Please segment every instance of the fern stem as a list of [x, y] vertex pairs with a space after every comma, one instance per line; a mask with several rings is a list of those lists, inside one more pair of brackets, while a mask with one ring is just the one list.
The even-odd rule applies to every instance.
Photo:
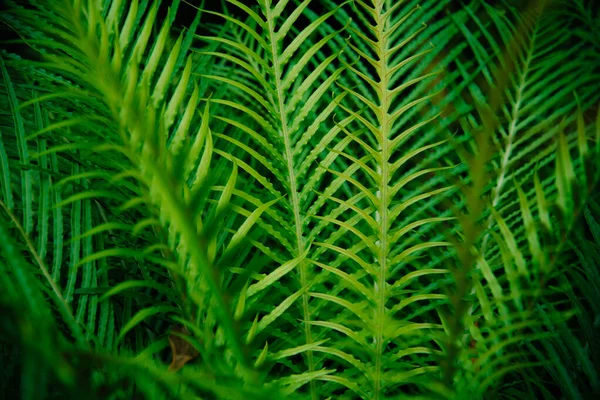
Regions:
[[50, 286], [54, 295], [54, 299], [63, 316], [70, 320], [69, 326], [72, 330], [75, 337], [88, 349], [89, 344], [85, 343], [85, 337], [82, 332], [80, 324], [76, 321], [69, 304], [63, 296], [61, 290], [49, 272], [45, 264], [39, 254], [36, 250], [34, 245], [27, 233], [16, 217], [0, 198], [0, 207], [3, 208], [23, 238], [31, 254], [36, 261], [43, 275]]
[[[293, 211], [295, 228], [296, 242], [296, 253], [293, 257], [301, 257], [305, 252], [305, 247], [302, 229], [302, 218], [300, 212], [300, 204], [294, 167], [293, 153], [286, 112], [284, 101], [285, 97], [282, 88], [282, 67], [279, 58], [279, 54], [277, 46], [277, 39], [275, 33], [275, 20], [272, 15], [268, 2], [265, 6], [265, 14], [269, 32], [269, 39], [273, 61], [273, 65], [277, 94], [276, 104], [281, 124], [281, 133], [283, 137], [285, 150], [285, 156], [290, 186], [290, 199]], [[304, 324], [304, 330], [306, 342], [309, 345], [313, 343], [312, 335], [310, 325], [310, 319], [309, 304], [307, 290], [302, 296], [302, 309]], [[300, 283], [302, 288], [306, 287], [308, 280], [308, 274], [306, 262], [303, 259], [298, 265], [300, 272]], [[315, 368], [314, 365], [313, 353], [310, 349], [307, 353], [307, 364], [309, 372], [313, 372]], [[310, 386], [311, 399], [316, 400], [317, 396], [315, 381], [311, 379]]]
[[[523, 93], [526, 86], [526, 78], [528, 74], [533, 55], [533, 45], [528, 47], [527, 57], [525, 61], [524, 69], [520, 77], [519, 85], [517, 89], [514, 103], [511, 112], [511, 121], [506, 139], [506, 146], [500, 167], [500, 171], [496, 185], [493, 191], [492, 207], [495, 209], [499, 203], [502, 191], [506, 180], [511, 156], [513, 151], [514, 141], [518, 132], [517, 125], [519, 118], [519, 113], [523, 99]], [[491, 213], [486, 223], [486, 233], [483, 239], [481, 250], [481, 254], [484, 256], [490, 236], [489, 229], [492, 227], [494, 219]], [[537, 26], [532, 35], [531, 43], [535, 42], [535, 38], [537, 31]]]
[[388, 163], [389, 155], [389, 140], [388, 136], [391, 131], [389, 116], [389, 81], [387, 63], [388, 40], [386, 39], [387, 19], [381, 19], [383, 2], [376, 7], [376, 12], [379, 17], [376, 25], [379, 48], [379, 68], [380, 80], [378, 93], [380, 104], [380, 135], [379, 142], [381, 158], [377, 171], [380, 176], [380, 185], [377, 195], [379, 202], [379, 207], [376, 213], [375, 218], [379, 226], [379, 239], [377, 244], [379, 248], [379, 273], [377, 285], [377, 306], [375, 339], [376, 343], [374, 384], [373, 400], [379, 400], [382, 390], [382, 360], [384, 349], [383, 329], [386, 318], [386, 280], [388, 248], [388, 200], [389, 167]]

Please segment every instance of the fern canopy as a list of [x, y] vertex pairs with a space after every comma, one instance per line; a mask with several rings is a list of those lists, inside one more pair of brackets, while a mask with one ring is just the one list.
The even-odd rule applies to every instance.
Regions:
[[600, 179], [600, 16], [591, 1], [377, 0], [240, 0], [189, 2], [160, 0], [12, 0], [1, 17], [7, 44], [0, 54], [0, 210], [0, 296], [4, 398], [373, 399], [585, 398], [600, 393], [598, 315], [600, 219], [597, 190]]

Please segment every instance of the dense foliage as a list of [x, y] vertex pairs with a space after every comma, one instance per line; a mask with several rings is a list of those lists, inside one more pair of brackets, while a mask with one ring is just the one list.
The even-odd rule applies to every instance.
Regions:
[[481, 0], [279, 0], [182, 2], [178, 0], [32, 0], [10, 3], [1, 16], [4, 33], [12, 35], [0, 57], [0, 294], [3, 398], [168, 399], [463, 399], [581, 399], [600, 394], [600, 210], [597, 188], [600, 178], [600, 15], [592, 0], [485, 1]]

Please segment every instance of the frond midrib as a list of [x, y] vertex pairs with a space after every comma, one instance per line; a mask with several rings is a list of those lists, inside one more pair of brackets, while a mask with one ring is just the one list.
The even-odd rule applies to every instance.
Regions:
[[383, 334], [386, 321], [386, 310], [385, 306], [386, 300], [387, 272], [388, 224], [388, 205], [389, 201], [388, 186], [390, 167], [388, 163], [390, 143], [389, 135], [392, 130], [392, 123], [389, 119], [389, 110], [390, 106], [388, 92], [389, 79], [388, 66], [388, 51], [389, 47], [387, 29], [388, 22], [387, 18], [382, 18], [382, 9], [385, 3], [381, 2], [376, 12], [378, 17], [376, 28], [376, 32], [379, 48], [379, 70], [380, 78], [378, 95], [380, 104], [378, 113], [381, 117], [380, 126], [380, 142], [381, 160], [377, 167], [380, 183], [377, 194], [379, 202], [379, 208], [376, 212], [375, 219], [379, 226], [379, 238], [378, 242], [379, 248], [379, 273], [377, 285], [377, 309], [375, 325], [375, 336], [376, 344], [374, 382], [374, 400], [378, 400], [381, 395], [381, 383], [383, 372], [383, 365], [384, 339]]
[[[283, 92], [282, 72], [277, 45], [277, 40], [272, 12], [267, 2], [265, 9], [266, 22], [269, 30], [269, 41], [271, 54], [273, 58], [273, 66], [275, 81], [275, 87], [277, 98], [277, 102], [276, 106], [280, 120], [286, 161], [290, 187], [289, 200], [292, 206], [295, 227], [296, 245], [296, 252], [295, 257], [299, 257], [305, 253], [305, 246], [303, 230], [303, 220], [301, 214], [300, 201], [297, 188], [297, 184], [291, 139], [288, 125], [285, 102], [285, 96]], [[313, 343], [312, 334], [310, 326], [309, 296], [306, 292], [302, 294], [302, 309], [304, 325], [305, 342], [309, 345]], [[303, 260], [299, 262], [300, 282], [302, 288], [306, 287], [308, 283], [308, 278], [307, 263]], [[315, 369], [313, 357], [313, 351], [307, 351], [308, 371], [311, 374]], [[315, 380], [310, 380], [310, 390], [312, 399], [317, 400], [317, 394]]]

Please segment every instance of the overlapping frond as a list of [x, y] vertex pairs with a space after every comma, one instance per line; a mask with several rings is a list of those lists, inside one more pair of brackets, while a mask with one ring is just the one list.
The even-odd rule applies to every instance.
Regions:
[[[230, 302], [224, 296], [222, 277], [216, 268], [221, 261], [231, 256], [269, 204], [260, 202], [249, 207], [232, 206], [234, 213], [223, 216], [232, 205], [238, 167], [225, 159], [215, 161], [208, 103], [201, 119], [195, 115], [200, 96], [199, 86], [191, 80], [192, 60], [187, 54], [192, 33], [183, 33], [175, 40], [171, 40], [171, 25], [179, 2], [173, 4], [154, 41], [149, 41], [157, 24], [158, 2], [109, 2], [102, 6], [92, 2], [65, 2], [50, 5], [47, 10], [27, 12], [26, 21], [32, 24], [34, 18], [60, 20], [29, 44], [45, 52], [44, 60], [34, 65], [35, 71], [54, 70], [75, 81], [91, 102], [77, 101], [78, 112], [96, 106], [97, 116], [86, 115], [44, 123], [39, 106], [48, 100], [59, 104], [70, 95], [69, 87], [62, 95], [36, 98], [20, 107], [13, 93], [10, 98], [22, 162], [29, 164], [26, 139], [37, 139], [44, 146], [35, 156], [46, 169], [49, 157], [63, 157], [64, 151], [79, 154], [117, 154], [128, 162], [96, 163], [95, 155], [84, 165], [74, 163], [63, 179], [58, 178], [53, 191], [42, 185], [38, 205], [51, 210], [50, 193], [56, 196], [54, 225], [56, 238], [52, 281], [61, 286], [67, 303], [75, 304], [74, 319], [88, 330], [87, 338], [96, 341], [96, 332], [108, 346], [120, 343], [135, 327], [135, 340], [139, 352], [153, 340], [144, 333], [149, 327], [138, 329], [150, 316], [170, 314], [189, 323], [205, 318], [215, 338], [205, 337], [205, 347], [211, 350], [224, 346], [242, 368], [247, 362], [244, 347], [235, 326]], [[99, 300], [98, 295], [107, 290], [110, 265], [120, 259], [124, 267], [127, 259], [135, 260], [143, 279], [138, 286], [126, 277], [138, 274], [133, 270], [118, 280], [126, 281]], [[142, 248], [113, 246], [98, 241], [98, 232], [129, 231]], [[68, 270], [62, 264], [63, 212], [70, 208]], [[23, 199], [25, 234], [31, 234], [33, 226], [31, 188]], [[134, 225], [120, 225], [114, 215], [107, 217], [104, 202], [113, 210], [138, 215]], [[28, 135], [19, 116], [33, 105], [37, 130]], [[143, 287], [146, 295], [114, 302], [114, 295], [135, 287]], [[44, 252], [48, 233], [46, 210], [40, 217], [40, 244]], [[67, 147], [51, 135], [71, 128], [75, 134], [64, 136]], [[121, 327], [114, 326], [114, 309], [122, 307], [123, 317]], [[31, 187], [31, 173], [24, 170], [22, 184]], [[151, 284], [157, 278], [175, 281], [166, 285]], [[74, 187], [66, 198], [59, 198], [65, 187]], [[94, 175], [93, 166], [104, 168], [107, 173]], [[227, 174], [222, 186], [218, 186], [219, 173]], [[151, 329], [166, 330], [168, 326], [159, 323]], [[163, 299], [164, 305], [157, 304], [151, 293]], [[104, 290], [98, 290], [99, 280], [103, 280]], [[45, 173], [39, 178], [43, 184], [47, 179]], [[94, 122], [100, 135], [94, 136]], [[142, 206], [143, 212], [131, 213]]]
[[[469, 260], [474, 263], [471, 285], [474, 297], [468, 300], [472, 306], [465, 316], [465, 322], [469, 332], [470, 341], [462, 342], [464, 355], [470, 357], [463, 360], [462, 370], [469, 385], [463, 390], [472, 390], [481, 395], [496, 381], [506, 374], [525, 369], [545, 366], [545, 361], [531, 356], [530, 349], [535, 349], [534, 354], [539, 352], [538, 348], [553, 342], [556, 331], [545, 329], [549, 325], [563, 326], [573, 314], [550, 305], [542, 310], [539, 304], [541, 299], [551, 299], [569, 289], [566, 281], [557, 278], [565, 261], [564, 253], [569, 245], [569, 237], [577, 230], [579, 215], [588, 202], [598, 182], [599, 170], [591, 161], [600, 149], [596, 144], [598, 133], [584, 127], [580, 112], [576, 136], [578, 145], [576, 149], [570, 149], [564, 131], [559, 134], [556, 147], [555, 176], [552, 184], [558, 196], [548, 198], [539, 178], [540, 170], [535, 173], [532, 185], [535, 195], [533, 199], [528, 199], [524, 189], [517, 184], [520, 220], [525, 234], [525, 243], [521, 243], [497, 210], [492, 207], [491, 212], [499, 232], [490, 231], [490, 245], [499, 246], [500, 261], [483, 253], [484, 241], [480, 241], [470, 256], [465, 255], [460, 259], [465, 263]], [[544, 318], [539, 318], [540, 311], [544, 314]]]
[[[341, 278], [335, 291], [327, 295], [314, 293], [313, 297], [321, 299], [322, 307], [340, 307], [339, 316], [331, 322], [314, 321], [316, 324], [341, 335], [331, 354], [353, 354], [357, 361], [345, 363], [345, 356], [339, 362], [346, 378], [337, 383], [356, 382], [372, 399], [382, 398], [413, 382], [416, 376], [435, 372], [438, 368], [426, 362], [413, 367], [407, 362], [399, 362], [395, 354], [430, 347], [430, 331], [443, 328], [439, 323], [431, 322], [421, 316], [406, 318], [412, 308], [446, 301], [445, 295], [397, 289], [392, 285], [404, 275], [407, 288], [441, 271], [418, 267], [415, 261], [425, 252], [435, 252], [436, 248], [449, 246], [448, 241], [421, 240], [406, 246], [402, 246], [409, 232], [421, 231], [429, 225], [450, 221], [452, 217], [437, 217], [432, 214], [409, 218], [404, 216], [414, 213], [419, 203], [451, 189], [443, 186], [414, 188], [414, 184], [420, 177], [441, 172], [445, 167], [420, 163], [418, 168], [412, 168], [418, 156], [435, 152], [444, 142], [421, 142], [419, 134], [426, 131], [433, 118], [429, 117], [418, 123], [406, 116], [430, 99], [432, 95], [415, 94], [415, 88], [421, 82], [433, 77], [436, 73], [422, 72], [400, 85], [398, 76], [411, 76], [410, 69], [428, 53], [427, 49], [412, 55], [399, 56], [419, 37], [420, 31], [407, 29], [409, 19], [419, 10], [399, 3], [390, 7], [382, 2], [359, 2], [355, 5], [364, 30], [350, 29], [353, 38], [347, 44], [357, 56], [356, 65], [368, 66], [369, 72], [362, 72], [352, 64], [347, 66], [349, 78], [341, 77], [337, 84], [346, 95], [339, 105], [348, 117], [335, 123], [345, 135], [342, 148], [336, 151], [348, 161], [346, 168], [321, 165], [330, 175], [331, 182], [311, 209], [311, 214], [321, 222], [320, 230], [334, 223], [336, 231], [317, 243], [315, 264], [328, 273], [324, 279]], [[347, 85], [352, 80], [359, 83], [354, 88]], [[333, 204], [331, 208], [322, 208], [327, 203]]]
[[[227, 153], [253, 181], [253, 185], [260, 185], [262, 193], [268, 192], [277, 203], [265, 213], [264, 226], [268, 241], [254, 245], [275, 262], [274, 269], [249, 286], [244, 294], [246, 312], [250, 312], [267, 290], [277, 283], [291, 281], [295, 287], [279, 300], [280, 306], [256, 319], [249, 332], [248, 342], [266, 329], [294, 303], [298, 305], [303, 323], [303, 337], [286, 343], [269, 344], [266, 359], [278, 360], [267, 355], [272, 352], [282, 352], [291, 344], [304, 345], [309, 375], [317, 370], [313, 358], [309, 292], [312, 265], [308, 260], [311, 246], [309, 220], [306, 215], [323, 171], [315, 171], [316, 160], [324, 158], [331, 164], [338, 155], [328, 148], [336, 145], [340, 129], [330, 122], [341, 94], [334, 94], [334, 102], [330, 98], [336, 79], [342, 70], [333, 66], [339, 52], [331, 52], [312, 68], [308, 69], [316, 56], [327, 54], [329, 43], [340, 31], [321, 36], [321, 27], [341, 6], [335, 7], [316, 18], [292, 36], [292, 31], [311, 1], [302, 1], [295, 9], [288, 1], [262, 2], [259, 9], [255, 10], [238, 1], [229, 1], [230, 5], [248, 17], [243, 21], [226, 14], [219, 15], [232, 27], [232, 33], [224, 37], [201, 37], [200, 39], [220, 43], [219, 50], [205, 53], [232, 63], [243, 73], [235, 76], [223, 76], [218, 73], [204, 76], [217, 83], [231, 88], [226, 97], [213, 99], [212, 103], [220, 108], [216, 110], [217, 118], [227, 123], [232, 135], [223, 134], [218, 136], [228, 148]], [[245, 102], [231, 101], [239, 93]], [[315, 389], [314, 382], [310, 389], [314, 397]], [[234, 118], [229, 116], [232, 112], [240, 117]], [[331, 74], [324, 74], [332, 68]]]

